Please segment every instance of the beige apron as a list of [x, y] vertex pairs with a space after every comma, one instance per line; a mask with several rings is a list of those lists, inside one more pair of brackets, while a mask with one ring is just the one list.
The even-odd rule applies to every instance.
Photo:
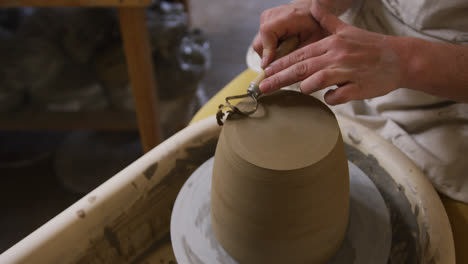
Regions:
[[[386, 139], [390, 141], [414, 161], [430, 179], [437, 190], [454, 199], [468, 203], [468, 104], [463, 104], [436, 97], [412, 90], [402, 88], [384, 96], [372, 99], [357, 101], [334, 107], [335, 111], [355, 119], [374, 130]], [[342, 18], [346, 22], [371, 31], [392, 35], [417, 37], [433, 41], [443, 41], [460, 44], [468, 44], [468, 0], [381, 0], [363, 0]]]

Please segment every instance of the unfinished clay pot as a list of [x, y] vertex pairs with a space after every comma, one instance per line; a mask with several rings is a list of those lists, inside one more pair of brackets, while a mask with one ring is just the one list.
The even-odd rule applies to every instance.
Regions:
[[[218, 241], [229, 254], [241, 263], [323, 263], [333, 256], [343, 241], [347, 227], [349, 211], [349, 180], [347, 163], [343, 142], [335, 116], [322, 102], [310, 96], [291, 91], [280, 91], [261, 98], [258, 110], [250, 116], [230, 115], [226, 121], [218, 142], [214, 162], [211, 199], [211, 209], [212, 227]], [[238, 107], [251, 107], [249, 100], [240, 103]]]

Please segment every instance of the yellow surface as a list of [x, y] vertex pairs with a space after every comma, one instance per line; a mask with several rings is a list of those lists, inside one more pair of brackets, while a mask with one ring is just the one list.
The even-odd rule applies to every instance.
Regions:
[[[468, 204], [462, 203], [451, 199], [441, 194], [441, 199], [447, 212], [452, 228], [455, 244], [456, 255], [457, 263], [468, 264]], [[245, 93], [246, 90], [250, 82], [255, 78], [257, 73], [248, 69], [239, 75], [228, 84], [200, 109], [192, 119], [191, 124], [205, 118], [216, 114], [219, 104], [223, 104], [225, 97]]]
[[468, 263], [468, 205], [464, 203], [459, 202], [449, 198], [443, 195], [440, 195], [443, 203], [447, 212], [452, 228], [454, 238], [457, 263], [464, 264]]

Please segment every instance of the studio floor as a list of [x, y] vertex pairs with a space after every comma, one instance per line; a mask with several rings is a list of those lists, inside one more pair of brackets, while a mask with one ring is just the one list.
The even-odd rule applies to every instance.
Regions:
[[[0, 253], [7, 249], [62, 211], [84, 195], [72, 190], [66, 186], [74, 183], [57, 176], [59, 171], [67, 171], [74, 172], [74, 167], [81, 163], [72, 160], [64, 163], [65, 169], [57, 162], [63, 157], [60, 148], [66, 140], [88, 136], [90, 132], [85, 131], [79, 132], [61, 131], [55, 132], [33, 131], [0, 131], [0, 138], [0, 195], [1, 199], [0, 206]], [[211, 46], [211, 67], [203, 80], [203, 84], [208, 98], [213, 95], [232, 79], [245, 69], [245, 54], [258, 28], [260, 14], [264, 9], [284, 3], [286, 1], [272, 0], [267, 1], [229, 0], [218, 1], [208, 0], [190, 0], [192, 26], [202, 29], [207, 36]], [[99, 156], [105, 157], [109, 150], [102, 150], [106, 146], [111, 146], [117, 141], [125, 146], [125, 151], [113, 151], [104, 162], [96, 162], [88, 164], [86, 170], [92, 172], [87, 175], [78, 176], [86, 182], [87, 177], [93, 177], [85, 188], [98, 184], [114, 173], [119, 171], [141, 155], [137, 132], [100, 132], [98, 136], [92, 136], [96, 145], [89, 145], [79, 151], [88, 148], [90, 153], [94, 153], [100, 148]], [[98, 141], [102, 138], [104, 142]]]

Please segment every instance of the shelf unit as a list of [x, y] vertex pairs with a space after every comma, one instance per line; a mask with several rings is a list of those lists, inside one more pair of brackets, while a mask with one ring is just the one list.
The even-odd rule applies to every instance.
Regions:
[[[37, 7], [113, 7], [118, 9], [121, 31], [131, 84], [136, 107], [136, 119], [134, 113], [119, 111], [104, 111], [71, 113], [49, 112], [39, 112], [29, 109], [8, 113], [0, 113], [0, 129], [5, 130], [67, 130], [71, 129], [98, 130], [127, 130], [138, 129], [139, 131], [144, 151], [147, 152], [161, 142], [161, 132], [158, 117], [158, 100], [151, 53], [145, 16], [145, 8], [151, 4], [153, 0], [0, 0], [0, 8]], [[189, 10], [188, 0], [181, 0], [187, 10]]]

